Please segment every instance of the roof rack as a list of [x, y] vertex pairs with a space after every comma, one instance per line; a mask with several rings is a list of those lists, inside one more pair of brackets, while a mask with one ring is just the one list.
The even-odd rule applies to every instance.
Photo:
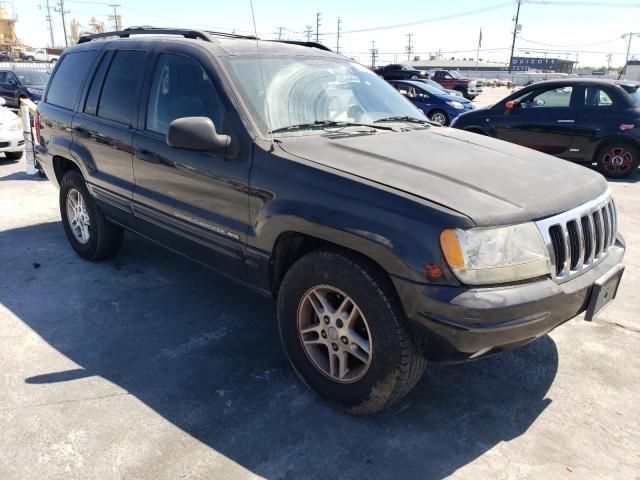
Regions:
[[191, 39], [199, 39], [210, 42], [213, 37], [217, 36], [231, 38], [256, 39], [255, 37], [222, 32], [207, 31], [190, 29], [162, 28], [147, 26], [141, 26], [139, 27], [130, 27], [123, 30], [84, 35], [79, 38], [77, 44], [85, 43], [97, 39], [111, 37], [127, 38], [133, 35], [176, 35]]
[[283, 40], [273, 40], [273, 41], [281, 43], [289, 44], [307, 47], [311, 48], [315, 48], [330, 52], [334, 52], [329, 48], [321, 43], [315, 42], [305, 41]]

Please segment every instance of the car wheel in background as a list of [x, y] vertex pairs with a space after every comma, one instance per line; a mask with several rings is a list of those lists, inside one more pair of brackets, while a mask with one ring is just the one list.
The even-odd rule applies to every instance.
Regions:
[[628, 176], [635, 172], [640, 162], [638, 148], [632, 145], [624, 143], [609, 143], [598, 150], [596, 161], [600, 172], [604, 175], [611, 178], [623, 178]]
[[329, 250], [320, 250], [308, 254], [297, 261], [288, 271], [283, 280], [278, 297], [278, 320], [280, 335], [292, 366], [307, 386], [321, 396], [324, 400], [350, 414], [359, 415], [371, 414], [387, 407], [407, 394], [421, 378], [426, 362], [422, 354], [418, 351], [395, 293], [388, 279], [366, 260], [345, 252]]
[[449, 124], [449, 118], [445, 111], [439, 110], [434, 110], [430, 112], [429, 111], [428, 118], [433, 122], [445, 126]]
[[18, 152], [5, 152], [5, 155], [7, 159], [12, 160], [18, 160], [22, 158], [23, 154], [22, 150]]
[[65, 174], [60, 183], [59, 206], [65, 232], [72, 247], [80, 256], [86, 259], [95, 261], [111, 257], [116, 254], [122, 244], [124, 231], [121, 227], [108, 221], [104, 215], [99, 209], [88, 190], [81, 174], [78, 170], [71, 170]]

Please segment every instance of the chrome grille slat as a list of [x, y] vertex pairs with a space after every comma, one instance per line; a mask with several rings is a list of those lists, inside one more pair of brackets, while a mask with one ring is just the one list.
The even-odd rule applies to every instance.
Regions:
[[607, 255], [610, 248], [614, 245], [618, 230], [618, 218], [616, 208], [608, 190], [605, 194], [584, 205], [564, 213], [535, 222], [549, 251], [552, 267], [552, 277], [556, 282], [561, 283], [582, 274], [604, 259]]

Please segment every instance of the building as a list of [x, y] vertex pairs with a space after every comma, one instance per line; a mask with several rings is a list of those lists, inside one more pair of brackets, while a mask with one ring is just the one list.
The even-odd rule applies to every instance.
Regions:
[[622, 77], [624, 80], [640, 81], [640, 60], [629, 60], [626, 65], [624, 73]]
[[6, 52], [12, 57], [17, 56], [17, 50], [22, 46], [18, 40], [15, 27], [16, 19], [11, 17], [4, 7], [0, 4], [0, 51]]

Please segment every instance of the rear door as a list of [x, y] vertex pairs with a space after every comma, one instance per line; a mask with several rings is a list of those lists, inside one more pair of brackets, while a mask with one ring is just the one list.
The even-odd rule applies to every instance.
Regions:
[[[172, 248], [237, 278], [245, 278], [244, 249], [249, 224], [248, 187], [251, 147], [242, 145], [231, 120], [233, 107], [222, 92], [214, 70], [204, 67], [212, 61], [200, 50], [179, 45], [167, 46], [161, 44], [154, 59], [150, 77], [145, 81], [147, 94], [142, 108], [134, 141], [135, 154], [134, 165], [136, 184], [134, 195], [134, 210], [142, 232]], [[228, 155], [169, 147], [166, 140], [169, 124], [176, 118], [203, 116], [211, 118], [218, 132], [230, 135], [236, 153]]]
[[570, 150], [576, 134], [577, 102], [576, 89], [572, 86], [566, 86], [560, 87], [554, 86], [530, 91], [517, 99], [517, 106], [511, 110], [506, 110], [496, 118], [496, 136], [500, 139], [525, 146], [546, 153], [566, 158], [570, 156]]
[[141, 87], [148, 55], [147, 50], [123, 49], [121, 50], [106, 50], [103, 54], [99, 65], [95, 71], [84, 104], [79, 107], [80, 112], [74, 117], [72, 125], [73, 143], [72, 151], [90, 166], [89, 187], [96, 198], [115, 207], [131, 212], [131, 201], [134, 187], [133, 166], [133, 117], [138, 109]]
[[583, 85], [577, 93], [579, 103], [576, 135], [572, 151], [577, 160], [590, 161], [594, 159], [595, 148], [600, 140], [609, 135], [616, 135], [619, 131], [619, 124], [624, 123], [621, 102], [613, 87], [602, 85]]

